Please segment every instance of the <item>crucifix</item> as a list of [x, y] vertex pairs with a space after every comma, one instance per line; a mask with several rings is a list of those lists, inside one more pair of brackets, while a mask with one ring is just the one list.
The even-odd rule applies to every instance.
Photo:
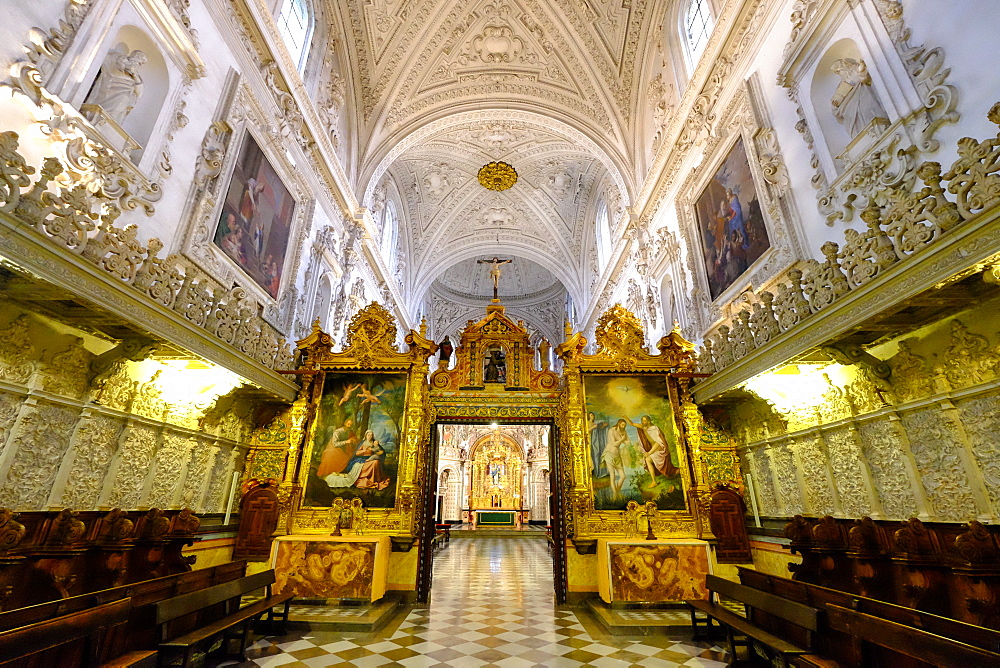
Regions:
[[506, 259], [502, 260], [495, 256], [495, 257], [489, 260], [477, 260], [477, 263], [482, 264], [491, 264], [490, 275], [493, 282], [493, 302], [499, 302], [498, 291], [498, 285], [501, 272], [500, 265], [513, 262], [511, 259]]

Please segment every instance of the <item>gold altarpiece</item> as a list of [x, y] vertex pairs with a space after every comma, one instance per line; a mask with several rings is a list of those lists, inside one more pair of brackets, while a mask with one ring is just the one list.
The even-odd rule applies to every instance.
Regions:
[[[301, 378], [301, 389], [293, 405], [279, 410], [266, 426], [255, 432], [244, 475], [245, 484], [255, 480], [275, 480], [281, 511], [277, 534], [329, 534], [337, 520], [347, 532], [391, 536], [394, 546], [406, 550], [421, 530], [417, 509], [428, 480], [430, 425], [443, 421], [551, 422], [558, 440], [551, 447], [560, 479], [552, 488], [564, 522], [565, 536], [580, 554], [593, 554], [598, 539], [633, 538], [647, 515], [658, 538], [712, 538], [707, 512], [712, 486], [723, 483], [742, 492], [743, 483], [733, 443], [703, 420], [687, 389], [696, 375], [693, 348], [676, 329], [658, 342], [659, 355], [650, 355], [644, 348], [643, 328], [636, 317], [618, 304], [599, 319], [596, 331], [597, 353], [584, 355], [587, 339], [567, 327], [566, 340], [554, 351], [563, 364], [562, 376], [550, 370], [545, 353], [537, 369], [526, 326], [507, 317], [500, 303], [489, 304], [485, 318], [467, 325], [456, 350], [454, 367], [440, 359], [428, 382], [429, 358], [438, 348], [423, 332], [411, 331], [406, 335], [407, 352], [396, 351], [397, 329], [392, 315], [375, 302], [357, 314], [348, 329], [346, 350], [334, 354], [332, 339], [315, 325], [312, 333], [298, 343], [300, 367], [292, 372]], [[665, 380], [678, 434], [677, 469], [683, 489], [682, 509], [650, 511], [634, 502], [613, 510], [596, 508], [584, 387], [587, 378], [611, 374], [661, 377]], [[309, 468], [316, 445], [317, 413], [324, 393], [324, 375], [341, 373], [397, 373], [406, 378], [405, 405], [401, 421], [395, 501], [391, 508], [366, 508], [354, 499], [335, 497], [330, 504], [310, 505], [304, 502]], [[490, 359], [496, 359], [499, 350], [507, 371], [502, 377], [488, 376]], [[473, 504], [490, 509], [489, 493], [484, 504]], [[570, 590], [577, 576], [569, 572]]]
[[[300, 366], [292, 372], [301, 378], [301, 389], [293, 405], [280, 411], [267, 426], [255, 433], [244, 476], [245, 481], [270, 479], [277, 481], [281, 515], [277, 534], [329, 534], [339, 524], [345, 532], [392, 536], [394, 542], [411, 543], [419, 530], [417, 512], [426, 477], [427, 448], [421, 446], [429, 441], [428, 359], [438, 348], [424, 333], [412, 330], [403, 338], [409, 349], [403, 353], [396, 349], [397, 331], [394, 317], [376, 301], [358, 312], [348, 327], [346, 348], [341, 352], [333, 352], [333, 340], [315, 322], [311, 334], [296, 343]], [[335, 493], [328, 503], [316, 504], [307, 492], [311, 465], [315, 469], [315, 449], [324, 447], [324, 434], [317, 437], [318, 421], [326, 377], [339, 374], [362, 379], [367, 374], [378, 374], [382, 377], [398, 376], [405, 387], [395, 452], [394, 501], [391, 507], [368, 508], [355, 496]], [[387, 402], [365, 387], [355, 389], [355, 393], [369, 392], [369, 407]], [[332, 404], [345, 403], [349, 397], [346, 391], [343, 400]]]
[[[554, 419], [561, 391], [559, 376], [548, 368], [547, 355], [542, 355], [540, 368], [534, 368], [535, 350], [529, 343], [530, 336], [523, 322], [515, 322], [508, 317], [502, 304], [491, 302], [483, 319], [468, 322], [455, 349], [455, 365], [449, 369], [448, 360], [440, 360], [430, 379], [430, 401], [433, 420], [492, 419], [519, 421], [534, 421]], [[506, 368], [503, 380], [487, 381], [487, 370], [492, 351], [502, 351]]]
[[[583, 353], [588, 343], [581, 333], [572, 333], [567, 323], [566, 340], [556, 348], [556, 354], [563, 362], [563, 393], [559, 421], [562, 438], [559, 449], [566, 512], [567, 534], [582, 554], [593, 550], [598, 539], [642, 537], [650, 523], [656, 538], [713, 539], [708, 518], [711, 490], [721, 483], [743, 492], [743, 482], [734, 443], [706, 422], [691, 398], [689, 387], [697, 376], [693, 344], [685, 340], [677, 326], [657, 343], [658, 354], [650, 355], [645, 348], [644, 331], [639, 319], [617, 303], [599, 318], [595, 331], [596, 353]], [[601, 508], [595, 501], [595, 463], [591, 456], [594, 425], [588, 425], [588, 408], [585, 386], [606, 377], [643, 380], [652, 377], [665, 388], [673, 423], [670, 427], [676, 437], [676, 467], [669, 457], [664, 464], [680, 482], [680, 488], [673, 491], [676, 507], [661, 509], [653, 502], [622, 501], [620, 509]], [[639, 418], [623, 416], [634, 429], [640, 427]], [[640, 463], [644, 453], [634, 444]]]
[[471, 468], [471, 490], [469, 502], [472, 509], [522, 510], [523, 453], [519, 444], [513, 439], [506, 435], [495, 432], [481, 438], [474, 443], [470, 452]]

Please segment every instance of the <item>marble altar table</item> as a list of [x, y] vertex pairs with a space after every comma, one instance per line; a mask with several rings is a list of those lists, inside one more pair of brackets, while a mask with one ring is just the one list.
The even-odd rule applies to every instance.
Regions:
[[289, 535], [276, 538], [272, 545], [271, 564], [275, 571], [276, 580], [274, 591], [281, 593], [289, 591], [302, 598], [349, 599], [376, 601], [383, 597], [386, 591], [387, 573], [391, 544], [389, 536], [371, 536]]
[[708, 595], [705, 586], [705, 576], [712, 571], [708, 542], [696, 539], [655, 540], [651, 541], [639, 539], [599, 539], [597, 547], [598, 563], [598, 586], [601, 597], [606, 603], [649, 603], [674, 602], [696, 599], [707, 599]]

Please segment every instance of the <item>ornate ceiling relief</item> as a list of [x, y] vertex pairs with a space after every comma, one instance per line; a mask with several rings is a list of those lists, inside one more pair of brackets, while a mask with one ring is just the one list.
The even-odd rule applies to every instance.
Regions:
[[495, 0], [486, 4], [466, 18], [463, 32], [455, 41], [448, 44], [429, 69], [428, 76], [417, 89], [417, 94], [425, 93], [437, 86], [469, 79], [476, 76], [487, 75], [496, 81], [506, 78], [501, 73], [512, 78], [521, 78], [551, 84], [577, 94], [576, 86], [567, 78], [568, 69], [539, 26], [517, 12], [512, 4], [503, 0]]
[[433, 35], [421, 42], [426, 45], [418, 55], [411, 54], [408, 61], [392, 74], [399, 86], [385, 102], [385, 122], [390, 126], [397, 126], [414, 116], [438, 106], [470, 98], [520, 101], [529, 98], [568, 110], [585, 124], [622, 139], [625, 134], [614, 126], [611, 114], [598, 93], [599, 87], [589, 76], [589, 55], [579, 50], [574, 37], [566, 34], [548, 15], [549, 9], [532, 0], [486, 0], [472, 7], [456, 3], [436, 27]]
[[[571, 0], [556, 0], [561, 12], [569, 21], [577, 38], [583, 42], [588, 53], [592, 55], [591, 64], [597, 67], [603, 79], [604, 86], [613, 94], [620, 114], [626, 118], [635, 118], [638, 114], [630, 113], [631, 97], [637, 74], [637, 54], [639, 46], [648, 31], [656, 30], [662, 16], [649, 13], [650, 3], [645, 0], [631, 0], [619, 4], [616, 0], [588, 0], [582, 3]], [[608, 57], [597, 57], [597, 53]]]
[[408, 21], [413, 8], [408, 5], [412, 4], [404, 0], [377, 0], [364, 3], [363, 13], [374, 60], [377, 64], [384, 57], [387, 47], [397, 33]]
[[[533, 115], [518, 112], [509, 114], [465, 114], [441, 124], [439, 129], [424, 129], [386, 160], [384, 170], [399, 184], [409, 217], [408, 224], [400, 229], [401, 242], [410, 252], [411, 261], [407, 263], [412, 299], [419, 299], [444, 268], [459, 258], [480, 257], [485, 252], [550, 266], [570, 292], [577, 293], [584, 279], [576, 270], [594, 221], [589, 218], [596, 196], [611, 197], [614, 202], [622, 202], [621, 180], [608, 172], [608, 165], [598, 149], [581, 136]], [[485, 162], [503, 160], [515, 166], [522, 177], [514, 187], [499, 194], [483, 189], [474, 176]], [[373, 205], [376, 199], [375, 187], [370, 188], [366, 201]], [[559, 297], [559, 309], [566, 302]]]

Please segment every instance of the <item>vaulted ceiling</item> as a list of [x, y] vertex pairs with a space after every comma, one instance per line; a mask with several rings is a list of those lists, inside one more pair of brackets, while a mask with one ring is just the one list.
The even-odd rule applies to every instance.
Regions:
[[[400, 203], [400, 248], [405, 257], [409, 298], [424, 300], [435, 280], [460, 261], [492, 254], [545, 266], [577, 303], [586, 303], [595, 271], [594, 224], [600, 202], [615, 216], [620, 216], [643, 181], [651, 153], [650, 93], [655, 69], [665, 65], [662, 31], [667, 0], [330, 0], [328, 8], [343, 39], [338, 48], [344, 76], [352, 82], [356, 104], [357, 178], [366, 205], [386, 193]], [[516, 167], [520, 179], [514, 187], [498, 194], [482, 187], [475, 178], [480, 166], [499, 159]]]

